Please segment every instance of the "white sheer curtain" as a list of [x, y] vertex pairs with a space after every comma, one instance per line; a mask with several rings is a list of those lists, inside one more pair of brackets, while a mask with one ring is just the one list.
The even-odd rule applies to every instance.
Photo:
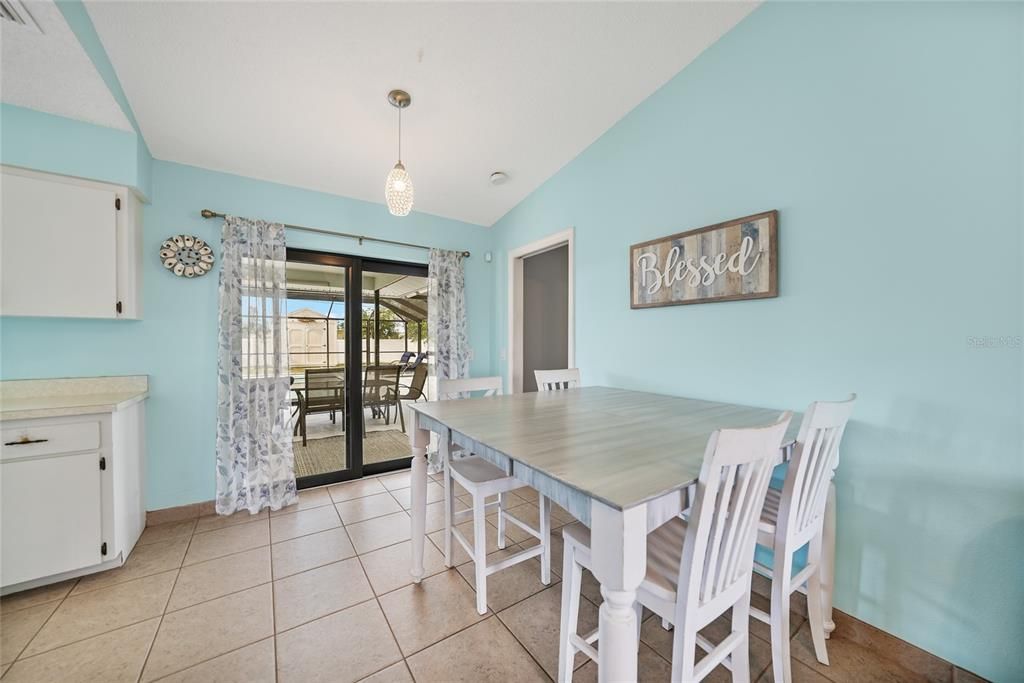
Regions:
[[[428, 273], [428, 357], [434, 397], [436, 398], [436, 380], [461, 378], [468, 376], [470, 351], [466, 326], [465, 281], [462, 252], [431, 249]], [[438, 471], [440, 467], [434, 434], [432, 436], [429, 458], [431, 471]]]
[[285, 231], [282, 224], [227, 216], [223, 226], [221, 253], [218, 375], [218, 424], [217, 431], [216, 512], [225, 515], [244, 509], [254, 514], [267, 507], [276, 510], [297, 501], [291, 434], [287, 421], [290, 407], [289, 370], [286, 337]]

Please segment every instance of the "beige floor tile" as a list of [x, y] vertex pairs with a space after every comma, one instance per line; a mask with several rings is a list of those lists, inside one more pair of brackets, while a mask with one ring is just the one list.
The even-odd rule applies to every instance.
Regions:
[[837, 610], [834, 614], [837, 634], [832, 636], [857, 643], [880, 657], [893, 661], [908, 670], [922, 674], [933, 683], [951, 683], [953, 679], [953, 668], [952, 664], [877, 628]]
[[272, 542], [279, 542], [341, 526], [341, 521], [336, 510], [333, 506], [323, 506], [286, 515], [273, 517], [270, 522]]
[[[439, 501], [444, 500], [444, 490], [442, 486], [435, 482], [427, 482], [426, 500], [427, 504]], [[402, 508], [407, 510], [411, 508], [411, 489], [408, 488], [391, 491], [391, 495], [398, 501]]]
[[336, 504], [336, 508], [343, 523], [347, 525], [368, 519], [402, 511], [402, 507], [398, 503], [390, 494], [385, 492], [351, 500]]
[[82, 577], [70, 594], [75, 595], [139, 578], [179, 568], [189, 544], [189, 537], [180, 537], [162, 542], [136, 546], [123, 566], [113, 569]]
[[436, 644], [410, 657], [407, 661], [413, 675], [417, 681], [444, 681], [448, 683], [477, 683], [481, 681], [530, 681], [547, 682], [547, 678], [541, 669], [497, 618], [491, 617]]
[[[497, 612], [547, 588], [541, 581], [541, 566], [538, 558], [531, 558], [490, 575], [486, 578], [487, 598], [487, 605], [493, 611]], [[511, 546], [503, 550], [499, 550], [489, 554], [486, 559], [487, 564], [493, 564], [523, 550], [518, 546]], [[475, 590], [475, 565], [471, 561], [458, 566], [459, 572]], [[552, 575], [552, 581], [557, 583], [559, 577]]]
[[413, 679], [404, 661], [392, 665], [377, 673], [362, 679], [359, 683], [413, 683]]
[[158, 617], [145, 621], [17, 661], [2, 679], [6, 682], [23, 683], [50, 681], [101, 681], [108, 683], [137, 681], [160, 621]]
[[[452, 551], [452, 560], [453, 566], [458, 566], [472, 559], [470, 555], [466, 553], [460, 544], [453, 538], [451, 543]], [[443, 558], [444, 542], [444, 531], [441, 530], [427, 534], [429, 541], [441, 552]]]
[[211, 531], [225, 528], [233, 526], [267, 519], [269, 516], [269, 511], [265, 509], [254, 515], [245, 510], [238, 511], [230, 515], [208, 515], [199, 518], [195, 529], [196, 533]]
[[380, 597], [380, 603], [402, 651], [408, 656], [482, 619], [476, 612], [474, 592], [456, 572], [444, 572], [425, 579], [419, 584], [410, 585]]
[[411, 484], [411, 472], [408, 470], [392, 474], [382, 475], [377, 478], [385, 488], [389, 490], [399, 490], [405, 488], [409, 488]]
[[[823, 676], [804, 664], [797, 660], [792, 660], [791, 665], [791, 673], [792, 683], [832, 683], [832, 680]], [[757, 681], [757, 683], [774, 683], [774, 675], [770, 665]], [[722, 675], [721, 680], [724, 681], [731, 680]]]
[[163, 611], [177, 575], [177, 569], [167, 572], [127, 582], [66, 598], [39, 633], [29, 644], [25, 652], [25, 656], [36, 654], [160, 615]]
[[357, 552], [361, 554], [410, 539], [411, 535], [411, 519], [404, 511], [345, 526], [350, 538]]
[[270, 584], [265, 584], [165, 615], [141, 679], [147, 681], [177, 672], [204, 661], [273, 635], [274, 623], [272, 593]]
[[371, 600], [277, 635], [278, 680], [282, 683], [346, 683], [358, 680], [401, 660], [401, 654], [384, 617], [376, 601]]
[[[660, 617], [652, 616], [644, 622], [641, 632], [641, 640], [655, 650], [662, 658], [671, 661], [673, 632], [662, 629]], [[771, 649], [769, 643], [755, 636], [750, 637], [749, 652], [750, 674], [751, 680], [755, 680], [771, 664]], [[726, 634], [721, 625], [714, 622], [700, 632], [712, 642], [718, 644]], [[718, 666], [712, 672], [707, 679], [713, 683], [720, 681], [731, 681], [731, 674], [722, 666]]]
[[353, 557], [356, 553], [346, 530], [342, 526], [324, 531], [273, 544], [271, 550], [274, 577], [279, 579], [299, 572]]
[[429, 534], [444, 528], [444, 522], [445, 504], [443, 500], [426, 505], [425, 532]]
[[67, 596], [79, 579], [69, 580], [7, 595], [0, 599], [0, 614], [5, 614], [9, 612], [61, 599]]
[[[641, 644], [638, 654], [638, 680], [642, 683], [658, 683], [671, 681], [671, 664], [656, 653], [648, 646]], [[573, 683], [597, 683], [597, 663], [587, 659], [585, 664], [574, 673]], [[712, 683], [718, 683], [718, 679], [713, 676], [703, 679]]]
[[274, 683], [276, 679], [275, 647], [273, 638], [268, 638], [207, 661], [165, 678], [161, 679], [161, 683], [209, 683], [214, 681], [218, 683]]
[[532, 504], [536, 506], [539, 500], [539, 495], [537, 491], [531, 487], [525, 486], [510, 492], [525, 502]]
[[197, 520], [195, 519], [189, 519], [172, 522], [146, 527], [136, 544], [142, 545], [161, 542], [183, 537], [189, 537], [193, 533]]
[[326, 487], [317, 487], [319, 488], [306, 489], [298, 492], [298, 501], [294, 504], [281, 509], [277, 511], [271, 511], [270, 516], [272, 517], [331, 504], [334, 502], [331, 497]]
[[833, 632], [827, 642], [829, 666], [821, 665], [815, 657], [809, 627], [809, 623], [805, 623], [791, 640], [791, 655], [793, 659], [798, 660], [824, 676], [833, 680], [854, 683], [873, 681], [880, 683], [902, 681], [909, 683], [918, 682], [923, 683], [929, 679], [926, 675], [906, 669], [896, 662], [885, 658], [884, 653], [873, 650], [849, 639], [839, 628]]
[[334, 502], [341, 502], [369, 495], [385, 492], [386, 490], [377, 478], [367, 478], [333, 485], [328, 488], [329, 493]]
[[[514, 605], [498, 614], [501, 620], [552, 678], [556, 678], [559, 652], [559, 647], [561, 608], [561, 584], [546, 589], [524, 601]], [[588, 601], [581, 600], [577, 633], [587, 634], [598, 626], [598, 609]], [[588, 660], [584, 654], [578, 654], [575, 663], [576, 668], [580, 667]]]
[[275, 625], [278, 632], [286, 630], [374, 597], [358, 558], [351, 558], [274, 581]]
[[[359, 556], [361, 563], [375, 593], [381, 595], [413, 583], [410, 573], [411, 555], [411, 541], [406, 541]], [[430, 576], [445, 570], [442, 554], [429, 542], [424, 544], [424, 564], [425, 576]]]
[[185, 558], [184, 565], [188, 565], [213, 559], [267, 545], [270, 543], [270, 534], [269, 525], [265, 519], [254, 522], [203, 533], [196, 533], [192, 538], [190, 546]]
[[60, 600], [35, 605], [21, 610], [4, 612], [0, 621], [0, 663], [7, 664], [15, 660], [25, 647], [41, 629], [46, 621], [60, 605]]
[[174, 611], [271, 581], [271, 571], [270, 548], [265, 546], [248, 551], [184, 567], [180, 573], [167, 607], [167, 611]]

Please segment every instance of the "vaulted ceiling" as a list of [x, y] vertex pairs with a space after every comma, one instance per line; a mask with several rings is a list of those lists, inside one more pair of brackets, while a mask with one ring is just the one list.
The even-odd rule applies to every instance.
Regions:
[[[385, 176], [396, 160], [396, 112], [385, 99], [389, 90], [400, 87], [412, 93], [412, 105], [403, 115], [402, 158], [416, 185], [415, 210], [489, 226], [746, 16], [757, 3], [722, 2], [580, 3], [472, 3], [209, 2], [85, 0], [85, 5], [113, 65], [153, 157], [382, 203]], [[509, 175], [507, 184], [491, 186], [489, 175], [498, 169]]]

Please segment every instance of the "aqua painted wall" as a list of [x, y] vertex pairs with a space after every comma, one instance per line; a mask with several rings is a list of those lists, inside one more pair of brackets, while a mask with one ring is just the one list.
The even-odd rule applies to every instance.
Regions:
[[[144, 209], [144, 319], [140, 321], [109, 321], [4, 317], [0, 331], [0, 379], [129, 374], [149, 374], [152, 394], [147, 405], [147, 509], [156, 509], [214, 499], [215, 430], [216, 426], [217, 273], [191, 280], [177, 278], [163, 268], [157, 255], [159, 243], [174, 233], [191, 233], [219, 246], [221, 222], [201, 219], [199, 209], [212, 208], [230, 213], [473, 251], [466, 265], [469, 337], [476, 354], [471, 366], [475, 374], [489, 373], [493, 271], [482, 258], [492, 238], [490, 229], [414, 212], [404, 220], [391, 217], [384, 206], [155, 160], [153, 164], [152, 203]], [[290, 246], [425, 263], [425, 251], [382, 245], [359, 245], [353, 241], [300, 233], [288, 233]], [[49, 170], [42, 163], [33, 167]]]
[[[586, 382], [781, 408], [801, 409], [815, 399], [840, 399], [855, 390], [860, 396], [838, 468], [838, 608], [995, 681], [1024, 681], [1024, 574], [1024, 456], [1022, 452], [1022, 351], [1019, 345], [977, 349], [971, 338], [1022, 336], [1022, 46], [1024, 4], [971, 3], [771, 3], [761, 7], [496, 224], [495, 354], [498, 359], [506, 346], [507, 250], [575, 226], [576, 360]], [[780, 210], [780, 298], [633, 311], [629, 308], [627, 248], [633, 243], [770, 209]]]

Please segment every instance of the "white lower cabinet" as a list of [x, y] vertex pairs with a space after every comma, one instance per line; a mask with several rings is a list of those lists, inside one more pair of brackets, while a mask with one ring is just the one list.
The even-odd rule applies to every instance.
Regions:
[[3, 446], [0, 455], [0, 585], [6, 593], [122, 565], [144, 529], [145, 509], [142, 492], [142, 459], [144, 451], [144, 403], [139, 402], [111, 413], [5, 421], [0, 426]]

